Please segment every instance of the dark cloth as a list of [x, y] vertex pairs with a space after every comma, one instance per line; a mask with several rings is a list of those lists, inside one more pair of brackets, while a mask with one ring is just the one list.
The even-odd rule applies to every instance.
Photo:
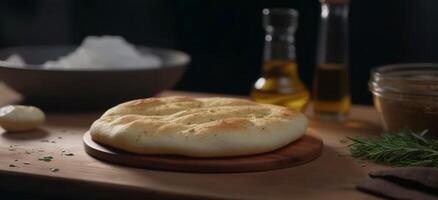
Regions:
[[405, 167], [401, 168], [396, 168], [387, 170], [372, 172], [369, 175], [370, 177], [362, 183], [357, 186], [358, 190], [391, 199], [416, 200], [438, 200], [438, 169], [422, 167]]

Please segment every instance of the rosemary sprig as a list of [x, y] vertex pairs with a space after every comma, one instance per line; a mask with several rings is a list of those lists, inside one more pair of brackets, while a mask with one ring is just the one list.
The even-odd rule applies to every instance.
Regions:
[[351, 156], [364, 160], [370, 160], [378, 163], [396, 166], [417, 166], [434, 167], [438, 168], [438, 139], [429, 139], [424, 137], [428, 131], [416, 132], [405, 129], [398, 132], [392, 133], [385, 133], [379, 137], [371, 138], [348, 138], [353, 142], [350, 146], [349, 144]]

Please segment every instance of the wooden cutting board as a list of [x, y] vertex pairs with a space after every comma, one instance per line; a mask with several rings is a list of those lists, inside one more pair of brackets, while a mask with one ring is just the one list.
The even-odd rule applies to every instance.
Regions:
[[[118, 164], [114, 164], [96, 159], [85, 152], [83, 144], [83, 136], [90, 126], [105, 111], [87, 113], [83, 112], [74, 113], [68, 112], [47, 112], [47, 122], [39, 129], [29, 132], [13, 134], [0, 132], [0, 185], [1, 199], [8, 199], [8, 194], [12, 194], [9, 199], [19, 199], [18, 195], [26, 195], [24, 199], [51, 199], [56, 198], [63, 199], [67, 198], [76, 199], [121, 199], [129, 197], [130, 200], [141, 199], [250, 199], [268, 199], [272, 200], [293, 199], [322, 199], [326, 200], [349, 199], [380, 199], [355, 190], [356, 185], [366, 179], [370, 171], [387, 169], [387, 167], [366, 162], [358, 161], [348, 156], [348, 142], [345, 137], [369, 137], [381, 133], [381, 126], [374, 108], [367, 106], [354, 105], [351, 110], [349, 120], [339, 123], [325, 123], [310, 118], [308, 133], [313, 134], [318, 134], [325, 143], [320, 157], [311, 162], [297, 166], [283, 169], [249, 173], [186, 173], [130, 167]], [[160, 95], [166, 96], [173, 95], [183, 95], [196, 97], [211, 96], [219, 96], [215, 94], [167, 91]], [[0, 103], [12, 103], [6, 100], [10, 97], [0, 88]], [[45, 156], [54, 156], [53, 160], [49, 162], [38, 160]], [[65, 153], [73, 153], [73, 156], [66, 156]], [[50, 169], [60, 169], [54, 172]]]
[[180, 156], [151, 156], [134, 154], [118, 150], [97, 143], [92, 140], [89, 132], [86, 132], [83, 137], [84, 146], [87, 153], [92, 156], [99, 159], [110, 162], [130, 166], [153, 169], [189, 172], [205, 172], [214, 173], [237, 172], [243, 172], [260, 171], [284, 168], [290, 167], [306, 163], [311, 161], [318, 157], [321, 153], [323, 142], [316, 136], [307, 134], [298, 140], [280, 149], [271, 152], [249, 156], [232, 157], [224, 158], [195, 158]]

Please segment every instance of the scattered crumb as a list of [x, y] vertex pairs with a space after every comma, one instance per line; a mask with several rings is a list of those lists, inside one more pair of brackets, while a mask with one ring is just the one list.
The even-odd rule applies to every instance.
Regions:
[[50, 171], [54, 172], [58, 172], [60, 170], [57, 168], [50, 168], [49, 167]]
[[66, 153], [68, 154], [63, 154], [66, 156], [74, 156], [74, 153]]
[[60, 152], [64, 153], [67, 151], [63, 150]]
[[31, 162], [23, 162], [23, 164], [27, 165], [31, 164]]
[[14, 162], [17, 162], [18, 160], [19, 159], [15, 159]]
[[16, 165], [12, 164], [10, 164], [9, 167], [18, 167]]
[[31, 154], [33, 152], [26, 150], [25, 151], [26, 154]]
[[51, 143], [56, 143], [56, 141], [51, 141]]
[[62, 139], [62, 137], [58, 137], [58, 139]]

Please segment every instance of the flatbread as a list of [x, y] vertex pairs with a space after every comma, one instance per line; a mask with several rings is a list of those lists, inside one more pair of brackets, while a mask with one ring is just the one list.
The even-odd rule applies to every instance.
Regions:
[[268, 152], [282, 147], [298, 139], [304, 134], [308, 124], [307, 118], [300, 112], [284, 107], [265, 104], [259, 104], [248, 100], [233, 98], [196, 98], [177, 96], [172, 97], [152, 98], [136, 100], [120, 104], [110, 109], [92, 124], [90, 131], [91, 136], [94, 141], [119, 149], [140, 154], [156, 154], [160, 155], [167, 154], [181, 155], [195, 157], [217, 157], [240, 156]]

